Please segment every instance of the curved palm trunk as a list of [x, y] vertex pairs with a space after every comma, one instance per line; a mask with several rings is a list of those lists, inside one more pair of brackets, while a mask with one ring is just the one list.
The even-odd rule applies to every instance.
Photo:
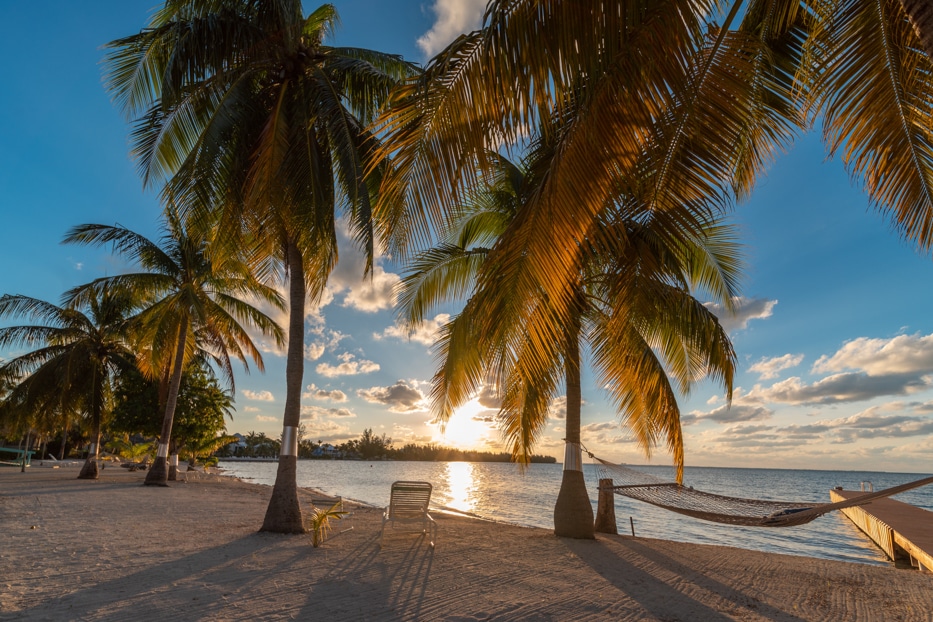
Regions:
[[306, 293], [302, 258], [301, 253], [294, 242], [288, 241], [286, 255], [289, 278], [289, 321], [286, 376], [286, 397], [283, 421], [283, 434], [276, 479], [261, 531], [281, 533], [304, 533], [305, 529], [297, 492], [297, 434], [300, 421], [300, 402], [303, 377], [304, 314]]
[[901, 4], [908, 16], [912, 25], [920, 40], [924, 50], [931, 60], [933, 60], [933, 4], [928, 0], [900, 0]]
[[579, 339], [581, 331], [581, 318], [577, 315], [568, 331], [564, 354], [566, 381], [566, 432], [562, 482], [554, 510], [554, 532], [555, 536], [594, 539], [594, 515], [587, 491], [582, 468], [581, 437], [581, 413], [582, 401]]
[[183, 318], [180, 326], [173, 368], [165, 408], [157, 455], [153, 465], [148, 471], [145, 480], [145, 485], [151, 485], [166, 486], [170, 475], [168, 463], [168, 452], [174, 415], [181, 382], [187, 333], [187, 318]]

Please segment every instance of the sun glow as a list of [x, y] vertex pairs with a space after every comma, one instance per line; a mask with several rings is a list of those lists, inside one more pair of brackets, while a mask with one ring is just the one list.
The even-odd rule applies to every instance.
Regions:
[[[496, 429], [494, 423], [485, 419], [491, 418], [493, 411], [479, 404], [478, 400], [474, 399], [455, 411], [446, 425], [442, 433], [440, 425], [437, 425], [432, 440], [436, 443], [461, 449], [483, 449], [488, 441], [494, 441], [496, 437]], [[482, 412], [483, 418], [478, 417]]]
[[475, 511], [476, 500], [475, 495], [476, 484], [475, 480], [475, 464], [463, 462], [447, 462], [447, 482], [450, 498], [447, 506], [465, 512]]

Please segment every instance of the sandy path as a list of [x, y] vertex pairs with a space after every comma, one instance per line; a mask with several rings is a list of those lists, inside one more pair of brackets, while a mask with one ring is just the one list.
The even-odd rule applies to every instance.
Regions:
[[434, 550], [418, 535], [391, 532], [381, 550], [378, 545], [381, 510], [358, 507], [338, 528], [354, 527], [314, 550], [309, 537], [257, 533], [271, 488], [218, 477], [160, 488], [141, 486], [144, 474], [106, 468], [99, 481], [78, 481], [76, 470], [34, 468], [23, 475], [14, 469], [0, 469], [0, 620], [420, 620], [933, 620], [933, 576], [915, 571], [622, 536], [580, 541], [554, 538], [549, 532], [436, 514], [440, 533]]

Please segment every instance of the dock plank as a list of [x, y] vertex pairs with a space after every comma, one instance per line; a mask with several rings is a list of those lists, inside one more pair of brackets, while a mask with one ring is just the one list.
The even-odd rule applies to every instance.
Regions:
[[[911, 563], [928, 572], [933, 572], [933, 512], [889, 498], [882, 498], [865, 505], [840, 510], [864, 532], [893, 560], [898, 557], [899, 549], [907, 553], [911, 559]], [[834, 502], [855, 498], [864, 493], [860, 491], [830, 490], [830, 496]]]

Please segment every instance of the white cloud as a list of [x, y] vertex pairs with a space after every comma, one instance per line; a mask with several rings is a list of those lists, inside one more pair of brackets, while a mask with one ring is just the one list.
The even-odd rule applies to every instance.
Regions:
[[482, 406], [489, 409], [499, 410], [501, 407], [502, 400], [497, 394], [493, 385], [484, 385], [477, 397], [478, 403]]
[[337, 418], [352, 418], [358, 416], [354, 412], [346, 408], [327, 408], [316, 406], [301, 406], [301, 415], [311, 420], [318, 420], [324, 417]]
[[347, 335], [336, 330], [327, 329], [321, 324], [310, 328], [307, 332], [313, 337], [305, 347], [304, 352], [304, 359], [311, 361], [318, 360], [325, 352], [335, 350], [341, 341], [347, 337]]
[[251, 413], [260, 412], [260, 409], [256, 407], [250, 406], [244, 406], [243, 411], [247, 413]]
[[389, 406], [388, 411], [400, 413], [422, 412], [427, 410], [425, 395], [413, 382], [399, 380], [394, 385], [387, 387], [372, 387], [368, 389], [359, 389], [356, 394], [369, 402]]
[[813, 366], [813, 372], [838, 372], [850, 369], [860, 369], [871, 375], [883, 375], [917, 373], [933, 373], [933, 334], [923, 336], [916, 335], [902, 335], [889, 339], [859, 338], [848, 342], [833, 355], [820, 357]]
[[316, 385], [312, 384], [307, 386], [307, 391], [302, 394], [302, 398], [324, 401], [328, 400], [333, 402], [342, 403], [348, 401], [347, 395], [342, 391], [338, 389], [332, 390], [327, 390], [319, 388]]
[[306, 431], [307, 437], [331, 441], [338, 437], [349, 433], [349, 427], [341, 424], [329, 419], [312, 419], [306, 424]]
[[304, 349], [304, 358], [310, 361], [314, 361], [320, 358], [325, 353], [325, 344], [318, 342], [313, 342], [306, 345]]
[[802, 362], [804, 355], [800, 354], [795, 355], [789, 354], [782, 355], [784, 356], [769, 358], [764, 358], [749, 367], [749, 371], [759, 374], [761, 379], [772, 379], [778, 377], [779, 372], [788, 369], [795, 367]]
[[349, 291], [345, 297], [342, 306], [370, 313], [392, 308], [395, 304], [396, 298], [396, 290], [402, 279], [396, 274], [387, 272], [381, 267], [377, 265], [369, 276], [361, 277], [349, 287]]
[[933, 417], [903, 414], [904, 403], [894, 402], [880, 406], [874, 406], [856, 415], [802, 425], [796, 424], [780, 427], [771, 425], [742, 423], [728, 427], [723, 431], [704, 433], [703, 438], [707, 447], [758, 448], [764, 451], [792, 451], [806, 446], [809, 458], [821, 453], [831, 455], [826, 449], [833, 445], [850, 444], [863, 440], [920, 437], [929, 438], [933, 431]]
[[380, 369], [379, 364], [369, 360], [361, 360], [357, 361], [353, 355], [349, 353], [345, 353], [338, 356], [343, 362], [335, 366], [327, 363], [321, 363], [316, 366], [317, 373], [325, 377], [331, 378], [341, 376], [356, 375], [375, 372]]
[[381, 333], [375, 333], [373, 337], [377, 339], [388, 338], [393, 338], [403, 340], [408, 340], [430, 346], [434, 344], [439, 334], [439, 330], [450, 320], [450, 314], [438, 314], [432, 319], [427, 319], [419, 326], [411, 331], [399, 324], [388, 327]]
[[566, 395], [557, 397], [551, 399], [548, 406], [548, 413], [549, 417], [560, 420], [566, 419], [567, 405], [567, 400]]
[[864, 401], [884, 396], [905, 395], [933, 388], [933, 376], [913, 373], [905, 373], [874, 376], [861, 372], [852, 372], [829, 376], [811, 384], [806, 384], [798, 377], [792, 377], [777, 383], [766, 389], [756, 389], [751, 395], [762, 401], [766, 401], [800, 405], [805, 404], [827, 404]]
[[379, 262], [380, 258], [378, 254], [374, 259], [374, 265], [370, 274], [366, 274], [366, 256], [358, 247], [350, 235], [345, 222], [338, 229], [338, 248], [339, 260], [329, 278], [325, 294], [320, 306], [325, 307], [339, 294], [346, 292], [340, 305], [369, 313], [392, 308], [396, 299], [395, 291], [401, 280], [397, 274], [386, 272]]
[[597, 445], [607, 445], [628, 444], [633, 442], [631, 437], [624, 431], [618, 422], [612, 421], [605, 421], [588, 424], [581, 426], [581, 433], [587, 444], [591, 449]]
[[432, 57], [445, 47], [459, 35], [476, 29], [480, 27], [487, 0], [436, 0], [430, 10], [436, 15], [436, 20], [428, 32], [417, 40], [417, 44], [427, 57]]
[[756, 319], [764, 319], [771, 316], [773, 308], [778, 302], [777, 300], [769, 300], [760, 298], [754, 299], [748, 299], [741, 296], [734, 299], [735, 312], [730, 312], [720, 305], [710, 302], [704, 305], [719, 318], [720, 323], [726, 331], [730, 334], [746, 328], [749, 321]]
[[273, 395], [269, 390], [257, 391], [259, 392], [246, 389], [242, 389], [241, 392], [243, 396], [251, 400], [272, 402], [276, 400]]
[[891, 415], [882, 414], [887, 410], [899, 410], [900, 404], [894, 404], [872, 407], [850, 417], [827, 421], [821, 423], [836, 430], [837, 442], [844, 443], [850, 443], [860, 439], [889, 438], [898, 438], [918, 436], [925, 436], [933, 434], [933, 417], [923, 416], [913, 416], [900, 413]]
[[[557, 397], [551, 399], [548, 406], [548, 416], [560, 420], [566, 419], [567, 407], [567, 397], [566, 395]], [[581, 406], [586, 405], [587, 404], [586, 400], [581, 400]]]
[[273, 422], [278, 421], [278, 418], [273, 416], [257, 415], [256, 420], [260, 422]]
[[[768, 419], [772, 417], [772, 411], [765, 407], [753, 404], [734, 403], [730, 406], [725, 404], [707, 413], [690, 413], [696, 416], [696, 420], [710, 420], [722, 423], [730, 423], [748, 421], [755, 421]], [[682, 416], [682, 423], [687, 424], [695, 422], [692, 420], [685, 421]]]

